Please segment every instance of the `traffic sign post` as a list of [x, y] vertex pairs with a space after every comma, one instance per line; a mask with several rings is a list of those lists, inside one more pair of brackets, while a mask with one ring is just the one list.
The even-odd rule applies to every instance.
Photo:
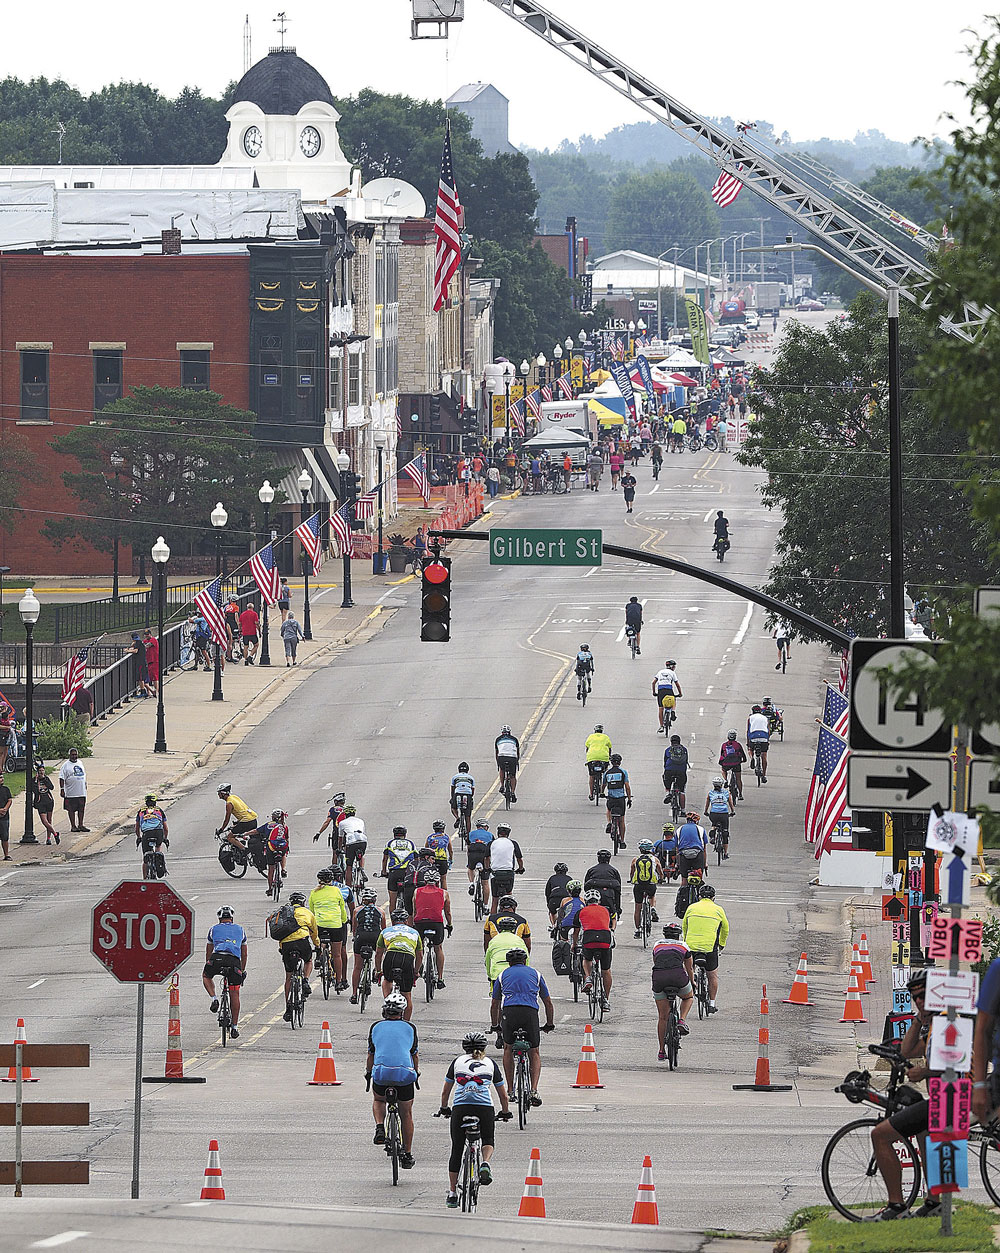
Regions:
[[132, 1198], [138, 1198], [141, 1128], [142, 1062], [145, 985], [163, 982], [190, 957], [193, 947], [194, 910], [169, 886], [161, 881], [125, 881], [120, 883], [92, 908], [92, 953], [120, 983], [136, 983], [137, 993]]
[[970, 810], [983, 807], [1000, 813], [1000, 771], [992, 759], [974, 758], [969, 764], [969, 783], [968, 806]]
[[899, 752], [948, 755], [952, 747], [951, 727], [942, 711], [926, 706], [922, 697], [894, 690], [882, 672], [921, 657], [925, 666], [936, 666], [934, 654], [939, 645], [927, 640], [891, 641], [876, 639], [855, 639], [851, 645], [851, 712], [849, 730], [849, 745], [852, 750], [885, 753]]

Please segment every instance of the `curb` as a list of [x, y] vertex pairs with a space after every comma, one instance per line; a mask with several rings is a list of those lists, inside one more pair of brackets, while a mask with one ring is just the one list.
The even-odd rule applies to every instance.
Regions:
[[788, 1242], [787, 1253], [808, 1253], [810, 1246], [810, 1241], [808, 1233], [803, 1229], [793, 1232]]

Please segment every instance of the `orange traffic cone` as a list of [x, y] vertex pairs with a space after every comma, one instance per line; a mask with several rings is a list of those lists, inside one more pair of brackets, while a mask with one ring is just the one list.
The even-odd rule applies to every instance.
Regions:
[[546, 1218], [544, 1199], [542, 1195], [542, 1180], [540, 1172], [540, 1150], [534, 1147], [530, 1152], [529, 1172], [526, 1178], [523, 1192], [517, 1216], [521, 1217]]
[[174, 974], [169, 985], [169, 1000], [167, 1041], [165, 1071], [163, 1075], [143, 1077], [143, 1082], [156, 1083], [206, 1083], [205, 1076], [185, 1076], [181, 1035], [181, 1025], [179, 987], [179, 977]]
[[868, 994], [868, 990], [864, 972], [864, 965], [860, 956], [858, 944], [854, 944], [850, 970], [855, 974], [857, 981], [859, 994]]
[[864, 972], [866, 983], [873, 983], [877, 982], [873, 974], [867, 936], [863, 931], [860, 938], [859, 954], [864, 967]]
[[812, 1005], [808, 995], [807, 960], [807, 953], [803, 952], [800, 958], [797, 970], [795, 974], [789, 996], [783, 1003], [801, 1005]]
[[644, 1158], [641, 1176], [633, 1209], [631, 1224], [659, 1225], [658, 1210], [652, 1173], [651, 1157], [647, 1154]]
[[604, 1087], [600, 1080], [596, 1058], [596, 1049], [593, 1042], [592, 1026], [588, 1023], [585, 1027], [585, 1036], [582, 1048], [582, 1056], [578, 1066], [578, 1072], [573, 1088], [592, 1088], [599, 1089]]
[[843, 1016], [840, 1023], [851, 1022], [867, 1023], [867, 1020], [864, 1015], [859, 992], [856, 974], [852, 971], [850, 975]]
[[[26, 1044], [25, 1024], [23, 1018], [18, 1018], [17, 1023], [14, 1044], [20, 1043]], [[30, 1066], [22, 1065], [22, 1082], [38, 1082], [37, 1078], [32, 1078]], [[8, 1074], [3, 1081], [8, 1082], [17, 1082], [16, 1065], [10, 1065]]]
[[225, 1200], [225, 1194], [220, 1163], [219, 1145], [217, 1140], [211, 1139], [209, 1147], [209, 1159], [205, 1170], [203, 1187], [200, 1196], [200, 1200]]
[[337, 1078], [331, 1038], [329, 1022], [325, 1020], [322, 1024], [322, 1033], [315, 1065], [313, 1078], [309, 1082], [309, 1086], [340, 1086], [340, 1082]]
[[774, 1091], [792, 1091], [791, 1085], [771, 1084], [769, 1066], [769, 1029], [768, 1025], [769, 1003], [767, 996], [766, 985], [763, 985], [760, 1013], [760, 1023], [758, 1035], [758, 1054], [754, 1083], [745, 1085], [732, 1085], [733, 1090]]

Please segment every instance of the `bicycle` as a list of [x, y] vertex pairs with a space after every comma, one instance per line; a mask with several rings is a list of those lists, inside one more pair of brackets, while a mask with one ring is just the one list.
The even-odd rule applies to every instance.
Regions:
[[578, 684], [577, 699], [581, 701], [584, 707], [591, 688], [587, 673], [578, 673]]
[[515, 771], [504, 769], [502, 773], [500, 788], [500, 792], [504, 799], [506, 809], [509, 810], [512, 802], [512, 798], [515, 794]]
[[[396, 1087], [390, 1086], [385, 1089], [386, 1114], [384, 1126], [385, 1136], [384, 1146], [386, 1154], [390, 1159], [392, 1175], [392, 1186], [398, 1186], [400, 1162], [403, 1151], [401, 1114], [398, 1103], [398, 1091]], [[370, 1074], [367, 1078], [367, 1090], [371, 1089], [371, 1079]]]
[[300, 1029], [303, 1025], [305, 997], [304, 990], [304, 963], [300, 957], [295, 970], [292, 974], [290, 987], [287, 1000], [287, 1007], [290, 1013], [290, 1026], [294, 1032], [297, 1024]]
[[339, 989], [333, 965], [330, 942], [324, 938], [321, 942], [316, 964], [321, 981], [324, 999], [329, 1000], [329, 993], [332, 987], [339, 994]]
[[729, 793], [733, 800], [734, 807], [743, 799], [742, 792], [742, 770], [738, 771], [734, 768], [724, 769], [725, 785]]
[[729, 830], [718, 824], [716, 818], [724, 816], [710, 814], [712, 825], [709, 835], [709, 839], [717, 854], [717, 864], [721, 865], [722, 860], [728, 858]]
[[647, 948], [651, 934], [652, 926], [652, 907], [649, 897], [644, 897], [641, 904], [640, 911], [640, 931], [642, 940], [643, 948]]
[[524, 1130], [530, 1105], [531, 1084], [530, 1079], [530, 1046], [524, 1028], [519, 1028], [515, 1031], [512, 1047], [514, 1055], [514, 1086], [518, 1115], [519, 1130]]
[[425, 999], [427, 1003], [432, 1002], [437, 982], [437, 962], [434, 930], [429, 930], [420, 933], [424, 949], [423, 976], [425, 985]]
[[245, 847], [232, 844], [227, 838], [225, 834], [217, 834], [216, 838], [220, 845], [218, 856], [219, 861], [226, 874], [235, 879], [245, 876], [249, 862], [249, 855]]
[[[911, 1062], [900, 1056], [898, 1046], [868, 1045], [868, 1052], [891, 1063], [890, 1079], [884, 1092], [871, 1087], [871, 1073], [867, 1070], [850, 1072], [836, 1090], [854, 1104], [868, 1103], [883, 1111], [882, 1117], [857, 1119], [841, 1127], [828, 1141], [821, 1162], [821, 1177], [827, 1197], [840, 1214], [850, 1221], [859, 1221], [883, 1207], [889, 1201], [884, 1182], [878, 1169], [871, 1143], [871, 1131], [883, 1118], [922, 1099], [916, 1090], [901, 1082]], [[917, 1146], [907, 1137], [896, 1138], [893, 1145], [903, 1170], [903, 1199], [908, 1209], [917, 1197], [921, 1179], [921, 1162]], [[983, 1141], [980, 1164], [984, 1183], [992, 1198], [995, 1194], [991, 1181], [987, 1182], [987, 1167], [984, 1161], [990, 1143], [997, 1143], [994, 1137]]]
[[700, 451], [703, 445], [703, 441], [699, 431], [697, 430], [688, 437], [688, 450], [693, 453]]
[[[162, 853], [159, 852], [159, 845], [149, 840], [143, 840], [143, 879], [155, 881], [163, 877], [166, 873], [166, 868]], [[164, 846], [169, 847], [169, 842], [163, 839]]]
[[720, 563], [724, 561], [725, 557], [731, 546], [729, 538], [717, 537], [713, 545], [714, 550]]
[[346, 875], [346, 858], [343, 849], [335, 844], [335, 834], [330, 835], [331, 854], [330, 869], [338, 869]]
[[359, 981], [358, 994], [360, 1013], [364, 1013], [366, 1004], [372, 992], [373, 970], [373, 958], [374, 950], [366, 945], [362, 950], [364, 959]]
[[466, 1139], [459, 1181], [459, 1192], [462, 1212], [475, 1213], [477, 1206], [480, 1183], [479, 1174], [482, 1163], [482, 1145], [480, 1125], [478, 1119], [466, 1116], [461, 1123]]
[[750, 747], [750, 763], [755, 775], [758, 787], [762, 786], [762, 781], [764, 773], [764, 769], [760, 753], [752, 744]]
[[708, 975], [706, 967], [706, 958], [705, 954], [694, 953], [693, 960], [695, 977], [694, 982], [694, 989], [697, 1002], [699, 1019], [703, 1019], [709, 1015]]
[[590, 985], [588, 992], [588, 1005], [591, 1021], [599, 1023], [603, 1022], [605, 1009], [607, 1003], [604, 994], [603, 973], [597, 960], [593, 959], [591, 964]]
[[625, 814], [613, 814], [611, 818], [611, 828], [613, 855], [616, 856], [620, 850], [625, 847]]
[[485, 897], [483, 887], [484, 881], [488, 872], [484, 872], [481, 864], [476, 867], [473, 899], [476, 923], [481, 922], [486, 916]]
[[359, 861], [354, 861], [352, 874], [354, 890], [359, 894], [364, 890], [369, 880], [369, 876]]
[[704, 446], [706, 450], [713, 451], [719, 451], [719, 444], [718, 439], [714, 431], [706, 433], [704, 440]]
[[626, 625], [626, 636], [631, 652], [631, 657], [634, 661], [639, 653], [638, 640], [638, 634], [634, 627]]
[[779, 661], [775, 666], [775, 670], [779, 670], [784, 674], [786, 670], [788, 658], [788, 650], [786, 641], [783, 638], [778, 645]]
[[780, 710], [768, 715], [769, 735], [772, 739], [776, 733], [778, 737], [782, 742], [784, 735], [783, 714]]
[[579, 941], [574, 941], [572, 949], [570, 978], [573, 989], [573, 1002], [579, 1002], [580, 991], [585, 979], [582, 956], [582, 949]]
[[609, 767], [610, 762], [604, 761], [595, 761], [588, 764], [588, 770], [595, 783], [593, 799], [596, 805], [599, 807], [601, 800], [604, 799], [604, 785], [603, 781], [605, 772]]
[[670, 1071], [674, 1071], [677, 1067], [681, 1036], [680, 1037], [679, 1024], [680, 1020], [676, 996], [672, 995], [668, 998], [670, 1004], [664, 1036], [664, 1046]]
[[671, 820], [675, 826], [679, 823], [683, 812], [683, 808], [681, 802], [681, 792], [679, 783], [675, 775], [672, 781], [666, 799], [671, 811]]
[[463, 850], [468, 847], [468, 837], [470, 829], [470, 818], [472, 806], [472, 797], [460, 794], [455, 797], [458, 816], [457, 828]]
[[227, 1047], [227, 1038], [233, 1028], [229, 983], [227, 973], [223, 970], [222, 977], [222, 987], [219, 999], [218, 1021], [221, 1031], [223, 1048]]
[[280, 896], [280, 892], [284, 877], [280, 863], [274, 864], [274, 872], [273, 881], [270, 887], [270, 894], [273, 901], [276, 904]]

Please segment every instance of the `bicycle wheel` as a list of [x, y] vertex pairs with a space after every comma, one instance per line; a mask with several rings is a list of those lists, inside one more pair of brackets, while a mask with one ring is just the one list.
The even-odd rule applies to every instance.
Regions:
[[575, 1003], [579, 1002], [581, 982], [580, 972], [576, 955], [574, 955], [571, 978], [573, 990], [573, 999]]
[[504, 798], [506, 811], [511, 808], [511, 797], [513, 793], [513, 784], [510, 774], [505, 773], [502, 791]]
[[282, 878], [280, 866], [275, 866], [275, 873], [271, 893], [272, 899], [276, 905], [280, 895], [282, 883]]
[[641, 909], [640, 925], [643, 947], [647, 949], [651, 931], [651, 909], [648, 898], [644, 898]]
[[391, 1160], [392, 1185], [397, 1187], [400, 1167], [399, 1162], [401, 1151], [401, 1126], [399, 1114], [397, 1109], [394, 1105], [387, 1113], [386, 1124], [386, 1151]]
[[362, 970], [359, 986], [359, 1000], [360, 1012], [364, 1014], [365, 1006], [370, 996], [372, 987], [371, 978], [372, 974], [371, 959], [369, 955], [365, 959]]
[[435, 968], [436, 956], [433, 946], [428, 946], [425, 956], [424, 964], [425, 997], [427, 1004], [433, 1000], [435, 987], [436, 975]]
[[475, 1200], [472, 1187], [472, 1174], [475, 1169], [473, 1158], [472, 1145], [467, 1142], [462, 1164], [462, 1170], [459, 1182], [459, 1190], [462, 1212], [474, 1212], [475, 1206]]
[[227, 1045], [227, 1039], [231, 1025], [231, 1009], [228, 983], [224, 980], [220, 1003], [218, 1020], [221, 1027], [222, 1045], [224, 1049]]
[[[824, 1151], [821, 1164], [821, 1177], [827, 1197], [840, 1214], [851, 1221], [859, 1221], [883, 1207], [888, 1201], [886, 1187], [876, 1164], [870, 1138], [871, 1130], [881, 1120], [866, 1117], [847, 1124], [834, 1133]], [[919, 1157], [912, 1143], [906, 1138], [893, 1142], [903, 1170], [903, 1198], [908, 1208], [917, 1197], [921, 1176]]]
[[669, 1069], [672, 1071], [676, 1069], [678, 1061], [679, 1045], [679, 1037], [678, 1018], [676, 1002], [672, 1002], [671, 1008], [668, 1019], [665, 1042]]
[[696, 995], [698, 1007], [698, 1015], [700, 1020], [705, 1018], [707, 1011], [708, 1002], [707, 987], [707, 976], [703, 967], [698, 966], [696, 980]]
[[596, 1022], [600, 1001], [600, 990], [601, 986], [599, 969], [594, 969], [595, 963], [593, 963], [591, 973], [591, 985], [588, 991], [588, 1004], [591, 1020]]
[[526, 1124], [528, 1109], [530, 1103], [526, 1053], [519, 1053], [517, 1062], [518, 1110], [519, 1129], [524, 1130]]
[[367, 873], [359, 863], [356, 863], [354, 871], [354, 885], [358, 893], [362, 892], [369, 881]]
[[333, 982], [332, 959], [328, 944], [324, 943], [321, 948], [320, 961], [320, 974], [324, 999], [328, 1000], [331, 987]]
[[143, 861], [143, 880], [154, 880], [157, 878], [155, 864], [155, 853], [151, 852], [147, 852], [144, 856]]
[[475, 913], [475, 920], [477, 923], [483, 921], [485, 914], [485, 908], [481, 877], [477, 874], [475, 885], [474, 903]]
[[585, 676], [581, 676], [578, 680], [578, 692], [583, 706], [585, 707], [588, 693], [588, 688]]
[[715, 841], [717, 856], [717, 863], [720, 867], [723, 859], [724, 842], [722, 829], [717, 829]]
[[1000, 1205], [1000, 1139], [997, 1134], [997, 1123], [991, 1123], [988, 1128], [983, 1128], [983, 1137], [980, 1148], [980, 1173], [985, 1189], [995, 1205]]

